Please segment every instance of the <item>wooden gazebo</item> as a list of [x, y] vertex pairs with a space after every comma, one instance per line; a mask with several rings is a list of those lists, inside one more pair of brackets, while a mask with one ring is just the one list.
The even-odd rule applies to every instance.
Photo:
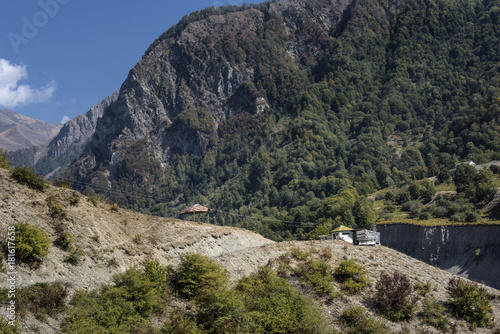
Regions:
[[197, 204], [195, 204], [183, 210], [179, 213], [179, 215], [183, 215], [187, 214], [192, 215], [197, 215], [210, 212], [210, 209], [201, 205]]

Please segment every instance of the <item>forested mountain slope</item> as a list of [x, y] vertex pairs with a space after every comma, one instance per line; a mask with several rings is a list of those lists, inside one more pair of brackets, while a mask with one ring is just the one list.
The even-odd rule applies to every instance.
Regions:
[[[89, 144], [65, 177], [87, 193], [101, 192], [123, 205], [161, 215], [170, 215], [186, 205], [196, 202], [214, 207], [217, 222], [242, 223], [242, 216], [268, 217], [264, 220], [252, 220], [253, 228], [273, 239], [302, 238], [316, 226], [342, 223], [361, 226], [373, 224], [374, 214], [371, 204], [363, 197], [378, 189], [432, 176], [444, 182], [458, 162], [468, 160], [483, 162], [500, 159], [500, 72], [500, 0], [411, 0], [373, 0], [339, 1], [316, 0], [269, 2], [252, 6], [209, 8], [186, 16], [154, 41], [121, 87], [119, 97], [104, 113]], [[469, 196], [475, 206], [493, 195], [489, 186], [488, 197]]]

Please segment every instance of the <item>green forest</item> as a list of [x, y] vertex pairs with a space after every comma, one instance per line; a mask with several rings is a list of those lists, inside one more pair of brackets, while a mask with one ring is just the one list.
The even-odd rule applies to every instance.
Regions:
[[[229, 63], [245, 62], [255, 68], [255, 77], [238, 88], [253, 96], [264, 96], [270, 105], [260, 114], [241, 112], [215, 127], [213, 118], [204, 110], [189, 108], [180, 113], [170, 126], [210, 134], [210, 141], [205, 154], [175, 153], [168, 167], [164, 168], [148, 151], [148, 140], [137, 141], [121, 161], [108, 198], [113, 202], [154, 215], [175, 216], [184, 207], [198, 202], [211, 208], [210, 223], [247, 227], [275, 240], [306, 239], [339, 225], [370, 227], [376, 221], [398, 221], [398, 215], [421, 221], [437, 219], [441, 222], [473, 223], [494, 220], [496, 209], [485, 211], [484, 206], [494, 197], [498, 167], [478, 169], [461, 162], [470, 161], [481, 164], [500, 159], [500, 0], [361, 0], [348, 7], [340, 21], [328, 31], [311, 18], [329, 1], [309, 0], [303, 12], [290, 7], [290, 17], [277, 16], [270, 11], [270, 3], [249, 6], [211, 8], [193, 13], [163, 34], [160, 39], [173, 38], [189, 23], [211, 15], [254, 8], [265, 13], [265, 23], [258, 28], [256, 39], [245, 36], [228, 36], [206, 42], [216, 45]], [[286, 50], [292, 40], [307, 52], [299, 59], [293, 59]], [[286, 34], [284, 22], [293, 18], [298, 27], [296, 35]], [[92, 194], [99, 189], [99, 183], [83, 191]], [[458, 191], [456, 196], [442, 190]]]

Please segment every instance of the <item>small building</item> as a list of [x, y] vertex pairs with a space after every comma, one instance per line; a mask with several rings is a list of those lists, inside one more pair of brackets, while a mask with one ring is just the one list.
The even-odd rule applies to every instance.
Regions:
[[210, 212], [210, 209], [198, 204], [193, 205], [183, 210], [179, 213], [179, 215], [183, 215], [187, 214], [192, 215], [197, 215]]
[[353, 243], [353, 229], [342, 225], [332, 231], [332, 239], [335, 240], [341, 240], [346, 242]]
[[380, 232], [365, 229], [355, 230], [354, 244], [357, 245], [372, 245], [374, 246], [378, 244], [380, 245]]

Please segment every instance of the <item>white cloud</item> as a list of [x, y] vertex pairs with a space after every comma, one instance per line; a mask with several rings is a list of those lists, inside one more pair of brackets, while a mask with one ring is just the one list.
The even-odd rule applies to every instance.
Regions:
[[28, 73], [25, 65], [19, 65], [11, 63], [7, 60], [0, 58], [0, 107], [5, 107], [10, 108], [29, 104], [39, 102], [45, 102], [51, 98], [57, 87], [56, 81], [51, 81], [46, 85], [39, 88], [32, 88], [28, 85], [21, 85], [17, 83], [21, 80], [28, 78]]
[[62, 120], [60, 122], [61, 124], [65, 124], [66, 123], [70, 120], [72, 120], [67, 116], [63, 116]]

